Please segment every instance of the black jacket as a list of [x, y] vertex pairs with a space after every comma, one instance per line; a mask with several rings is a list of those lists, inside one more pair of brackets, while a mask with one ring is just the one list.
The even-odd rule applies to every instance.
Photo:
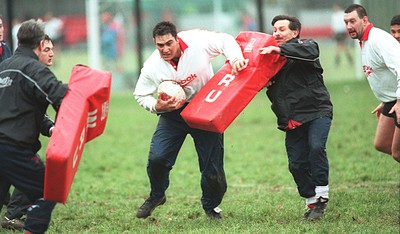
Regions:
[[39, 135], [42, 127], [46, 110], [50, 103], [57, 112], [63, 98], [66, 94], [68, 90], [67, 85], [62, 83], [56, 79], [55, 75], [51, 72], [47, 66], [39, 62], [38, 58], [32, 49], [19, 46], [11, 58], [3, 61], [0, 65], [0, 144], [7, 144], [36, 151], [40, 149]]
[[319, 61], [319, 51], [318, 44], [312, 40], [307, 40], [293, 39], [280, 45], [281, 54], [287, 58], [287, 62], [277, 74], [271, 79], [272, 85], [267, 88], [267, 95], [272, 103], [271, 107], [277, 117], [278, 128], [284, 131], [296, 128], [302, 124], [323, 116], [333, 117], [333, 107], [330, 100], [330, 96], [324, 84], [323, 78], [322, 74], [323, 70]]

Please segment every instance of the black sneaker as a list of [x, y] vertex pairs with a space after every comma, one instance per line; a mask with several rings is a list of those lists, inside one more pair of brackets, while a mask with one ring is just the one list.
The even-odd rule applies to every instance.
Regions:
[[223, 219], [221, 213], [222, 210], [218, 207], [215, 208], [211, 210], [206, 210], [205, 212], [208, 217], [213, 220], [221, 221]]
[[5, 216], [1, 222], [1, 227], [5, 229], [8, 229], [22, 231], [24, 227], [24, 220], [16, 218], [17, 219], [9, 219], [6, 217]]
[[320, 219], [324, 214], [327, 208], [327, 204], [328, 200], [329, 199], [320, 197], [321, 198], [318, 198], [316, 203], [310, 204], [307, 205], [308, 209], [305, 213], [304, 215], [304, 219], [313, 221], [316, 220]]
[[152, 212], [157, 206], [162, 205], [166, 202], [166, 197], [164, 196], [160, 199], [154, 199], [150, 197], [141, 205], [136, 214], [136, 217], [139, 218], [146, 218], [151, 215]]

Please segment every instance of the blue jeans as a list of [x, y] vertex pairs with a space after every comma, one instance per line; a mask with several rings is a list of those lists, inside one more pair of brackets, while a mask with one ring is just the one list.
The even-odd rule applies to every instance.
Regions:
[[197, 154], [201, 174], [202, 204], [204, 210], [208, 211], [218, 206], [222, 201], [223, 196], [227, 189], [227, 185], [225, 175], [223, 161], [224, 150], [223, 143], [223, 134], [201, 130], [189, 127], [180, 115], [181, 110], [161, 114], [155, 132], [152, 137], [148, 159], [147, 171], [151, 186], [150, 199], [159, 199], [163, 197], [169, 185], [169, 173], [176, 161], [177, 156], [187, 135], [190, 134], [193, 138]]
[[326, 144], [332, 121], [330, 117], [321, 117], [304, 124], [297, 128], [292, 130], [286, 131], [286, 137], [285, 142], [288, 158], [289, 169], [297, 185], [300, 196], [307, 198], [315, 196], [315, 186], [324, 186], [328, 185], [329, 167], [326, 151]]

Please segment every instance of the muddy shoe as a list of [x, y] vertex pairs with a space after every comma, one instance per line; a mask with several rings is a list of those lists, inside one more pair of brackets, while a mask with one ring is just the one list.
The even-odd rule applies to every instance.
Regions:
[[205, 211], [206, 214], [210, 219], [220, 221], [223, 219], [221, 213], [222, 210], [218, 207], [214, 208], [215, 209]]
[[308, 209], [306, 213], [304, 215], [304, 219], [313, 221], [316, 220], [320, 219], [324, 214], [327, 208], [327, 205], [328, 199], [327, 199], [320, 197], [317, 201], [316, 203], [310, 204], [307, 205]]
[[6, 217], [5, 216], [1, 222], [1, 227], [5, 229], [18, 230], [20, 231], [23, 230], [24, 224], [24, 220], [18, 219], [9, 219]]
[[139, 218], [146, 218], [151, 215], [152, 212], [157, 206], [162, 205], [166, 202], [166, 198], [165, 196], [160, 199], [154, 199], [150, 197], [146, 200], [138, 210], [136, 214], [136, 217]]

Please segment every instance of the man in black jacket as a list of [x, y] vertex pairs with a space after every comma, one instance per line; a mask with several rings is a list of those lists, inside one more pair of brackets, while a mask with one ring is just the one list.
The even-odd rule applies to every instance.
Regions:
[[[1, 221], [1, 227], [3, 228], [17, 230], [22, 230], [24, 226], [24, 221], [23, 216], [26, 215], [27, 211], [31, 204], [31, 202], [22, 192], [15, 188], [8, 202], [6, 202], [7, 206], [7, 211], [5, 216]], [[54, 53], [53, 48], [53, 44], [51, 38], [46, 34], [42, 44], [42, 50], [38, 53], [38, 58], [40, 62], [50, 67], [53, 63]], [[54, 127], [54, 123], [52, 119], [46, 114], [42, 122], [41, 133], [44, 136], [50, 137]]]
[[288, 157], [289, 169], [297, 185], [299, 194], [306, 199], [307, 211], [304, 215], [304, 219], [315, 220], [323, 216], [327, 206], [329, 189], [328, 185], [329, 167], [326, 151], [326, 144], [331, 124], [333, 113], [333, 108], [329, 94], [324, 84], [322, 75], [323, 70], [319, 61], [319, 51], [318, 44], [312, 40], [303, 40], [299, 39], [301, 24], [298, 18], [284, 15], [278, 15], [271, 21], [274, 29], [273, 36], [279, 46], [271, 46], [259, 49], [261, 54], [279, 54], [287, 58], [287, 62], [282, 68], [270, 81], [267, 85], [267, 95], [272, 104], [272, 108], [278, 119], [278, 128], [286, 132], [285, 144]]
[[49, 69], [37, 59], [39, 54], [43, 49], [44, 31], [44, 24], [30, 19], [22, 24], [17, 34], [19, 45], [13, 56], [0, 64], [0, 115], [0, 201], [2, 201], [11, 184], [25, 194], [33, 204], [28, 210], [24, 228], [31, 233], [44, 233], [48, 228], [52, 211], [57, 203], [46, 201], [43, 198], [44, 186], [44, 165], [37, 153], [41, 146], [39, 139], [43, 118], [50, 103], [57, 112], [68, 89], [67, 85], [61, 83]]

